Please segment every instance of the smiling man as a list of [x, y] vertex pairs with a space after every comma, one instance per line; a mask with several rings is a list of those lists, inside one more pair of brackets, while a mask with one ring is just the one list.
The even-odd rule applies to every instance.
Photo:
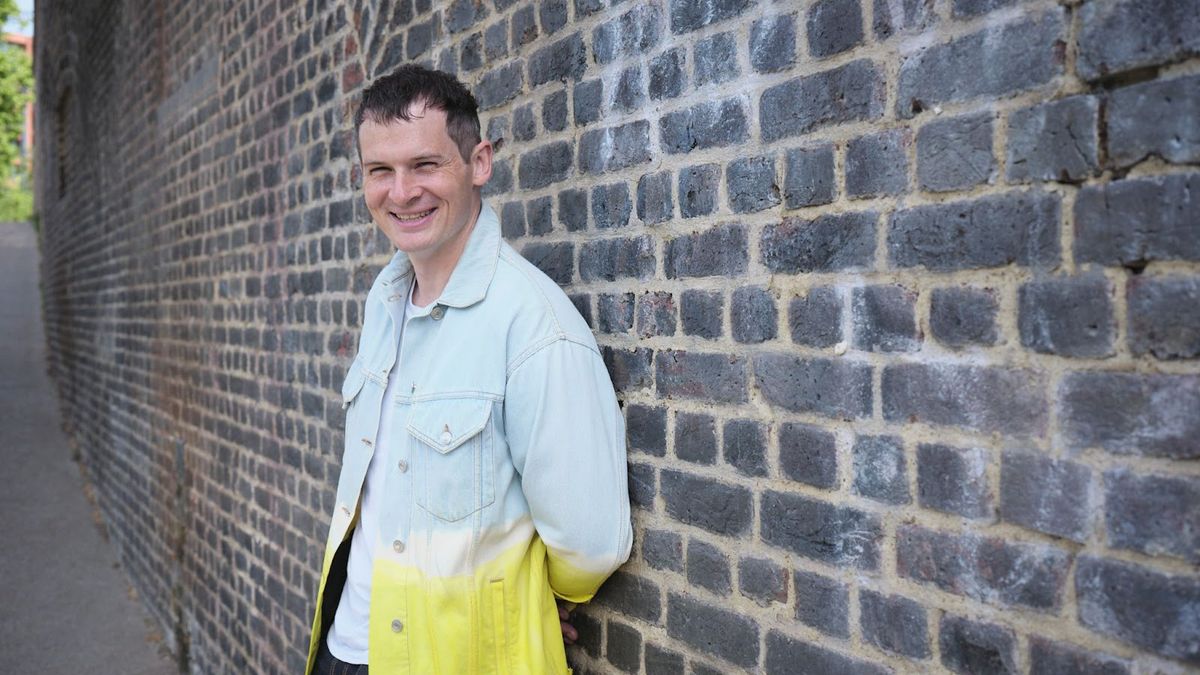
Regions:
[[365, 197], [372, 219], [399, 251], [379, 274], [367, 296], [359, 349], [341, 387], [346, 414], [344, 454], [317, 598], [306, 672], [391, 674], [566, 673], [564, 633], [555, 601], [587, 602], [609, 574], [627, 558], [631, 544], [623, 420], [592, 334], [562, 290], [501, 239], [498, 218], [480, 195], [492, 172], [493, 146], [481, 138], [476, 101], [461, 83], [447, 74], [409, 65], [371, 84], [355, 116]]

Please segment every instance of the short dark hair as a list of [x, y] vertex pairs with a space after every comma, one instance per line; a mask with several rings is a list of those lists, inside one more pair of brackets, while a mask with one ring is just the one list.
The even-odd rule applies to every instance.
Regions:
[[478, 105], [470, 91], [453, 75], [414, 64], [406, 64], [374, 82], [365, 90], [355, 115], [355, 135], [365, 120], [383, 124], [396, 120], [408, 121], [412, 119], [410, 109], [414, 103], [423, 103], [426, 107], [445, 111], [448, 136], [456, 143], [464, 160], [469, 161], [471, 153], [481, 139]]

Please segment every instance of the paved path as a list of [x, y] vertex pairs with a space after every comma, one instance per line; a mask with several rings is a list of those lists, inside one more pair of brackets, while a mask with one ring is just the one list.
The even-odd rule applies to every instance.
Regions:
[[28, 223], [0, 223], [0, 464], [3, 468], [0, 495], [0, 672], [41, 674], [120, 673], [127, 675], [165, 675], [178, 672], [151, 637], [153, 627], [147, 610], [130, 595], [130, 583], [119, 566], [113, 547], [101, 537], [84, 496], [81, 477], [61, 429], [58, 405], [46, 373], [38, 284], [38, 259], [35, 233]]

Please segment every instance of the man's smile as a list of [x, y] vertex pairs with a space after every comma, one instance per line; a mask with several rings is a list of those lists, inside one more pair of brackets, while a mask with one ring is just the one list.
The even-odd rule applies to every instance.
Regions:
[[395, 212], [389, 212], [389, 214], [399, 221], [409, 223], [418, 221], [430, 215], [436, 211], [436, 207], [435, 207], [425, 211], [413, 214], [403, 214]]

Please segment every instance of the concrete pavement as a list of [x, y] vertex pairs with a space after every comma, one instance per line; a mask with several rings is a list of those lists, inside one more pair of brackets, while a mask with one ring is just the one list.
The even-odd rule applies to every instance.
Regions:
[[113, 547], [103, 539], [93, 521], [77, 465], [71, 459], [67, 441], [61, 429], [58, 403], [46, 374], [38, 281], [38, 254], [34, 229], [27, 223], [0, 223], [0, 380], [0, 464], [3, 468], [3, 488], [0, 492], [0, 668], [1, 672], [50, 674], [119, 673], [130, 675], [162, 675], [178, 672], [153, 635], [155, 628], [145, 607], [131, 597], [129, 581], [120, 568]]

